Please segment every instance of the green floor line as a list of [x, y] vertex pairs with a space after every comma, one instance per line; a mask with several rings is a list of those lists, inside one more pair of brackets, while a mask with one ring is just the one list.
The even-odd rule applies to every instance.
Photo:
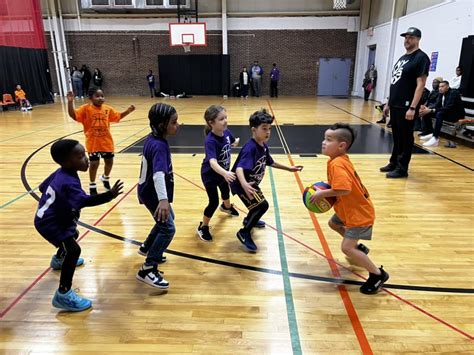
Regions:
[[270, 177], [274, 209], [279, 248], [281, 267], [284, 286], [284, 290], [287, 310], [287, 314], [291, 339], [293, 354], [302, 354], [301, 346], [298, 329], [291, 285], [289, 274], [284, 241], [282, 233], [282, 229], [276, 188], [273, 176], [272, 168], [268, 168]]

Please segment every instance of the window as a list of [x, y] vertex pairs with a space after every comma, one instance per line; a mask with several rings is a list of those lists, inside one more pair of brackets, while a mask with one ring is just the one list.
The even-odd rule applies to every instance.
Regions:
[[134, 1], [132, 0], [114, 0], [114, 5], [117, 7], [134, 6]]
[[164, 4], [164, 0], [146, 0], [146, 6], [163, 6]]
[[109, 6], [110, 4], [109, 5], [109, 0], [91, 0], [91, 5], [94, 6]]

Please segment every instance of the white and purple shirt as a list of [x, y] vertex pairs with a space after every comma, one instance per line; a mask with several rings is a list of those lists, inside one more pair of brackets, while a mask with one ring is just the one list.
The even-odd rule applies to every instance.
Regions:
[[[274, 162], [269, 152], [267, 144], [263, 142], [263, 146], [260, 145], [252, 138], [243, 146], [232, 169], [234, 173], [239, 167], [243, 169], [246, 181], [250, 183], [254, 181], [253, 187], [257, 189], [265, 174], [265, 169], [267, 165], [272, 165]], [[244, 194], [244, 191], [238, 179], [231, 183], [231, 190], [233, 194]]]
[[213, 185], [218, 186], [224, 179], [221, 175], [214, 171], [210, 165], [210, 159], [216, 159], [219, 166], [226, 170], [230, 170], [231, 158], [231, 151], [232, 145], [235, 141], [235, 139], [229, 130], [226, 129], [222, 137], [215, 135], [211, 130], [208, 134], [205, 140], [205, 157], [202, 163], [201, 170], [201, 177], [205, 186]]
[[145, 205], [151, 212], [155, 211], [159, 202], [153, 178], [155, 173], [159, 172], [163, 172], [165, 177], [165, 182], [168, 202], [173, 202], [174, 188], [174, 183], [173, 172], [170, 149], [167, 140], [154, 136], [151, 134], [146, 138], [143, 149], [141, 169], [138, 187], [138, 198], [140, 203]]
[[53, 173], [40, 185], [39, 189], [42, 194], [35, 217], [34, 222], [35, 227], [40, 234], [51, 243], [57, 246], [64, 240], [76, 236], [77, 222], [80, 216], [80, 210], [88, 204], [88, 200], [92, 198], [82, 189], [79, 177], [76, 171], [71, 171], [60, 168]]

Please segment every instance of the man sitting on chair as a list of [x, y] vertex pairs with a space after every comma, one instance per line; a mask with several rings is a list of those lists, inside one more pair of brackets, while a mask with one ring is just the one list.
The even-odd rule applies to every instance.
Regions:
[[440, 82], [439, 89], [440, 94], [437, 101], [435, 108], [430, 109], [430, 113], [435, 114], [436, 120], [433, 134], [430, 134], [420, 137], [420, 139], [426, 141], [423, 145], [425, 147], [429, 147], [438, 146], [439, 142], [439, 134], [442, 127], [443, 121], [456, 122], [465, 117], [465, 112], [462, 100], [458, 91], [449, 87], [449, 82], [444, 80]]

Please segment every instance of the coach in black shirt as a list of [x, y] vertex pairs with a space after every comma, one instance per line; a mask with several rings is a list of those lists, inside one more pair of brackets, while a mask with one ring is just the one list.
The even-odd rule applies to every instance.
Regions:
[[384, 109], [385, 116], [390, 112], [390, 121], [392, 125], [393, 140], [394, 140], [391, 158], [389, 164], [379, 169], [382, 172], [387, 172], [386, 178], [403, 178], [408, 176], [408, 167], [410, 162], [413, 149], [414, 138], [413, 133], [415, 114], [417, 116], [423, 91], [425, 86], [430, 64], [429, 58], [423, 51], [419, 49], [419, 43], [421, 36], [421, 31], [415, 27], [411, 27], [405, 32], [400, 35], [405, 38], [404, 45], [406, 52], [396, 63], [392, 71], [389, 101]]

